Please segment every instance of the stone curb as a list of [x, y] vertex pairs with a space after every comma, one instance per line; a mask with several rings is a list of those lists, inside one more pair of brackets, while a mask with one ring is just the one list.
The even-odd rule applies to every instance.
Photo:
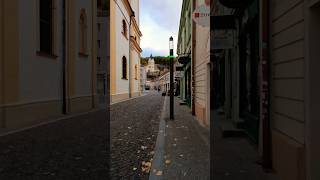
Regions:
[[[168, 115], [168, 107], [167, 105], [168, 97], [165, 97], [160, 119], [159, 130], [156, 143], [155, 152], [153, 159], [151, 170], [149, 177], [149, 180], [162, 180], [163, 178], [164, 163], [165, 145], [165, 136], [166, 122], [165, 120]], [[157, 175], [158, 172], [161, 172], [161, 175]]]

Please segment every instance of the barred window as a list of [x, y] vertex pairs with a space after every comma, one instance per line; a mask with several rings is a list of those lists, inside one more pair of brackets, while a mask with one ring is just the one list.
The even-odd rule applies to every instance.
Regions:
[[125, 56], [123, 56], [122, 61], [122, 79], [127, 79], [127, 60]]
[[125, 20], [122, 20], [122, 33], [127, 39], [127, 25]]
[[39, 0], [40, 6], [39, 5], [40, 11], [40, 51], [45, 53], [52, 54], [53, 54], [53, 21], [52, 4], [52, 0], [41, 0], [40, 2]]
[[79, 32], [80, 38], [79, 36], [80, 44], [80, 53], [82, 54], [86, 54], [87, 52], [87, 18], [86, 11], [84, 8], [80, 10], [80, 34]]

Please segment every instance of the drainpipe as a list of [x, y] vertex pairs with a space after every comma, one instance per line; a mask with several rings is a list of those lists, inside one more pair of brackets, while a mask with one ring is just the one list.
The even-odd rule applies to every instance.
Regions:
[[131, 89], [132, 84], [131, 83], [131, 77], [132, 79], [131, 70], [131, 52], [130, 54], [131, 50], [130, 52], [131, 46], [131, 32], [132, 18], [136, 17], [135, 16], [134, 11], [133, 14], [130, 15], [129, 32], [129, 53], [128, 58], [129, 74], [129, 98], [132, 98]]
[[[191, 36], [191, 43], [192, 41], [191, 48], [192, 48], [191, 51], [192, 52], [191, 57], [191, 84], [192, 82], [191, 89], [191, 98], [192, 106], [191, 104], [192, 111], [192, 115], [193, 115], [197, 114], [195, 112], [195, 61], [194, 63], [196, 55], [195, 49], [196, 41], [196, 25], [194, 21], [192, 21], [192, 25], [191, 30], [192, 31]], [[192, 7], [191, 6], [192, 12], [194, 11], [196, 7], [195, 6], [196, 1], [193, 0]]]
[[66, 101], [66, 0], [63, 0], [62, 5], [62, 14], [63, 12], [62, 19], [63, 17], [62, 22], [62, 92], [62, 108], [63, 114], [67, 114]]

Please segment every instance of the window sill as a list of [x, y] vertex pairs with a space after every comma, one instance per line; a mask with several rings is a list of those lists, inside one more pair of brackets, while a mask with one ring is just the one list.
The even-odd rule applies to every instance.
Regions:
[[53, 54], [41, 51], [37, 51], [36, 53], [39, 57], [40, 56], [52, 59], [57, 59], [58, 57], [58, 56]]
[[81, 57], [83, 57], [87, 58], [89, 55], [85, 53], [80, 52], [77, 54]]

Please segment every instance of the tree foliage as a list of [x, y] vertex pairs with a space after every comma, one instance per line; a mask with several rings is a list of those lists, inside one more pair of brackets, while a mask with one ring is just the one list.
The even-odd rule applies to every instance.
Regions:
[[[152, 58], [155, 60], [155, 64], [164, 65], [169, 65], [170, 59], [168, 57], [160, 56], [156, 56]], [[143, 65], [147, 65], [148, 63], [149, 57], [142, 57], [141, 60], [141, 64]], [[175, 62], [175, 59], [174, 60]]]

